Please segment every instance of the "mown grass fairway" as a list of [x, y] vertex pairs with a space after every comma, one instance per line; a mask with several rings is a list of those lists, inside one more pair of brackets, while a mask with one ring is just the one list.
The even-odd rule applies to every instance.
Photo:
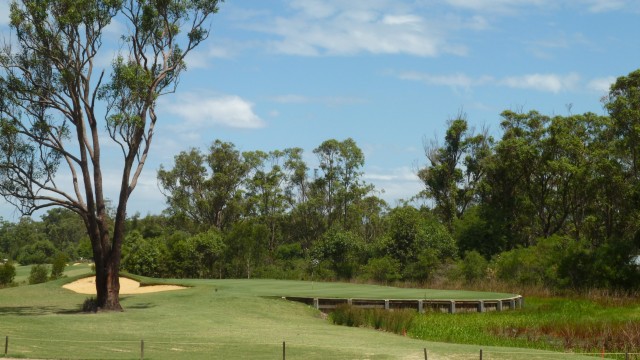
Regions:
[[[343, 284], [310, 283], [267, 280], [152, 280], [156, 283], [176, 283], [193, 287], [185, 290], [122, 297], [122, 303], [126, 310], [121, 313], [84, 314], [77, 311], [86, 297], [61, 288], [63, 284], [80, 277], [76, 276], [37, 285], [22, 286], [0, 290], [0, 337], [9, 336], [9, 356], [54, 359], [140, 359], [140, 340], [144, 339], [144, 359], [282, 359], [282, 341], [287, 343], [287, 359], [423, 359], [423, 348], [427, 348], [431, 359], [477, 359], [480, 346], [427, 342], [373, 330], [336, 326], [323, 319], [317, 311], [305, 305], [262, 296], [279, 295], [280, 290], [286, 295], [363, 296], [368, 290], [379, 291], [379, 295], [399, 295], [416, 291], [423, 297], [425, 290], [411, 290]], [[524, 356], [512, 353], [526, 351], [528, 359], [565, 359], [564, 355], [527, 350], [490, 347], [482, 347], [489, 359], [515, 359]], [[461, 297], [465, 293], [455, 293]]]

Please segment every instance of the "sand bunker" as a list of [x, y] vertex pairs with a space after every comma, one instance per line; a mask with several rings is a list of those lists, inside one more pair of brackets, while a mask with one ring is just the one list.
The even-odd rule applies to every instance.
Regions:
[[[159, 292], [185, 289], [185, 287], [174, 285], [163, 285], [141, 286], [139, 282], [127, 278], [121, 277], [119, 278], [120, 284], [120, 294], [137, 294]], [[64, 288], [81, 294], [96, 295], [95, 281], [95, 277], [87, 277], [62, 286]]]

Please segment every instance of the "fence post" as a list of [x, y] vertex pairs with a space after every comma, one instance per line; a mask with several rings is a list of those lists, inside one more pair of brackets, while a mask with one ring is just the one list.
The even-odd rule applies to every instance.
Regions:
[[427, 350], [428, 349], [424, 348], [424, 359], [427, 360], [428, 360], [428, 355]]
[[282, 356], [283, 360], [286, 360], [286, 345], [285, 341], [283, 341], [282, 346]]
[[8, 349], [8, 347], [9, 337], [7, 336], [6, 335], [5, 342], [4, 357], [7, 357]]
[[384, 300], [385, 304], [384, 306], [385, 310], [389, 310], [390, 309], [389, 300]]
[[144, 360], [144, 340], [141, 340], [141, 358], [139, 359]]
[[424, 307], [423, 300], [418, 300], [418, 312], [420, 313], [424, 313]]
[[480, 360], [483, 360], [483, 351], [484, 350], [480, 349]]
[[314, 304], [314, 308], [317, 309], [319, 309], [319, 300], [318, 298], [314, 298], [313, 300]]
[[453, 300], [450, 301], [449, 313], [454, 314], [456, 312], [456, 308], [455, 301]]

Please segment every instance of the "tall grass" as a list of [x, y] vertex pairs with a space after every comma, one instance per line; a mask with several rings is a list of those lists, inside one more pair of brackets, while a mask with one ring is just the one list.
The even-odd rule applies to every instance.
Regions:
[[405, 334], [411, 326], [412, 322], [415, 318], [416, 310], [405, 309], [390, 311], [382, 309], [363, 309], [347, 305], [346, 303], [338, 306], [329, 316], [330, 320], [337, 325], [344, 325], [354, 327], [366, 327], [398, 334]]
[[487, 346], [504, 346], [587, 353], [640, 353], [640, 306], [637, 302], [623, 305], [605, 304], [595, 300], [560, 298], [532, 298], [527, 300], [527, 308], [523, 310], [498, 312], [449, 314], [434, 312], [419, 314], [414, 310], [387, 311], [380, 309], [363, 309], [342, 305], [329, 315], [333, 323], [340, 325], [375, 328], [424, 340]]

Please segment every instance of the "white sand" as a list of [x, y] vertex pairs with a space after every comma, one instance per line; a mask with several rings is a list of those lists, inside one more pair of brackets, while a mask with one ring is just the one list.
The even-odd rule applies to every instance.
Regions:
[[[135, 294], [150, 293], [164, 291], [168, 291], [185, 289], [185, 287], [173, 285], [164, 285], [140, 286], [139, 282], [127, 278], [121, 277], [119, 278], [120, 284], [120, 294]], [[65, 285], [62, 287], [64, 288], [81, 294], [96, 295], [95, 281], [95, 277], [87, 277]]]

